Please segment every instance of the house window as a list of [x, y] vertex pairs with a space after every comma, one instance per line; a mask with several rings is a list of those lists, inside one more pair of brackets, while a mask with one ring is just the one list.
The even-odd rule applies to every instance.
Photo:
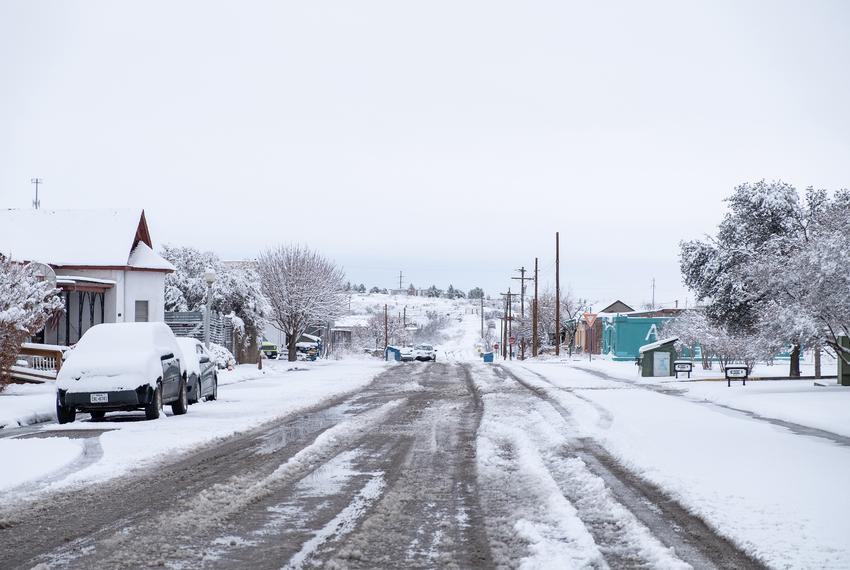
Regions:
[[149, 318], [148, 317], [149, 313], [148, 310], [149, 302], [146, 300], [135, 300], [135, 322], [148, 322]]

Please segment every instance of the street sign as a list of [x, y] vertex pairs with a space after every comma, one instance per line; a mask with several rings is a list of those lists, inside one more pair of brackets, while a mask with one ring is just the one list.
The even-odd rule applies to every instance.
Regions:
[[677, 379], [679, 373], [687, 373], [689, 379], [693, 368], [693, 363], [690, 361], [674, 361], [674, 370]]
[[516, 338], [514, 337], [510, 337], [509, 340], [509, 344], [511, 345], [515, 345], [516, 343]]
[[743, 380], [743, 385], [746, 386], [746, 380], [748, 379], [749, 371], [748, 366], [726, 366], [724, 371], [727, 382], [727, 387], [731, 387], [731, 380]]

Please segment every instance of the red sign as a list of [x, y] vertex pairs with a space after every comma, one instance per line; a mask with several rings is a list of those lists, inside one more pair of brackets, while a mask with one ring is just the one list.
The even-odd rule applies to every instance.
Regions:
[[509, 344], [511, 345], [515, 345], [516, 343], [516, 338], [514, 337], [510, 337], [509, 340]]
[[593, 313], [584, 313], [584, 315], [583, 315], [588, 326], [592, 326], [597, 317], [597, 314]]

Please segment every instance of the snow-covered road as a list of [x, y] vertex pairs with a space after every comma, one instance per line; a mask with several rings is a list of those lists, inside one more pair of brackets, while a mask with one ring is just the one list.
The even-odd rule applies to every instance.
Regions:
[[[824, 505], [825, 491], [781, 488], [795, 478], [809, 486], [819, 467], [845, 468], [850, 447], [685, 397], [680, 393], [597, 376], [564, 365], [516, 363], [440, 362], [373, 367], [373, 382], [362, 369], [358, 381], [303, 388], [312, 395], [337, 393], [309, 406], [307, 396], [275, 416], [271, 399], [281, 378], [244, 379], [238, 389], [268, 400], [259, 424], [247, 423], [233, 435], [181, 447], [178, 454], [141, 461], [137, 469], [98, 470], [103, 451], [96, 442], [109, 435], [110, 422], [94, 423], [72, 432], [54, 425], [45, 431], [66, 431], [65, 440], [92, 452], [88, 460], [52, 473], [52, 482], [30, 482], [25, 496], [0, 509], [0, 568], [166, 567], [171, 568], [761, 568], [846, 567], [850, 557], [847, 546], [829, 528], [837, 511], [849, 512], [846, 494], [833, 494], [831, 505]], [[327, 365], [320, 378], [334, 378], [334, 364]], [[145, 425], [179, 424], [182, 417], [162, 422], [141, 422]], [[340, 375], [356, 370], [340, 363]], [[794, 456], [772, 452], [776, 445]]]

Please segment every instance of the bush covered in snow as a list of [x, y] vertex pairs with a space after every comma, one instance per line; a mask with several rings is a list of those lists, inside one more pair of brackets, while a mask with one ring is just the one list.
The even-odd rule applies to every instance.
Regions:
[[208, 350], [213, 361], [217, 366], [219, 368], [232, 368], [237, 363], [232, 353], [225, 347], [221, 345], [210, 342], [210, 346]]
[[29, 267], [12, 261], [0, 254], [0, 391], [9, 381], [8, 370], [14, 365], [22, 343], [45, 326], [49, 319], [64, 309], [63, 302], [56, 289], [47, 282], [36, 277]]

